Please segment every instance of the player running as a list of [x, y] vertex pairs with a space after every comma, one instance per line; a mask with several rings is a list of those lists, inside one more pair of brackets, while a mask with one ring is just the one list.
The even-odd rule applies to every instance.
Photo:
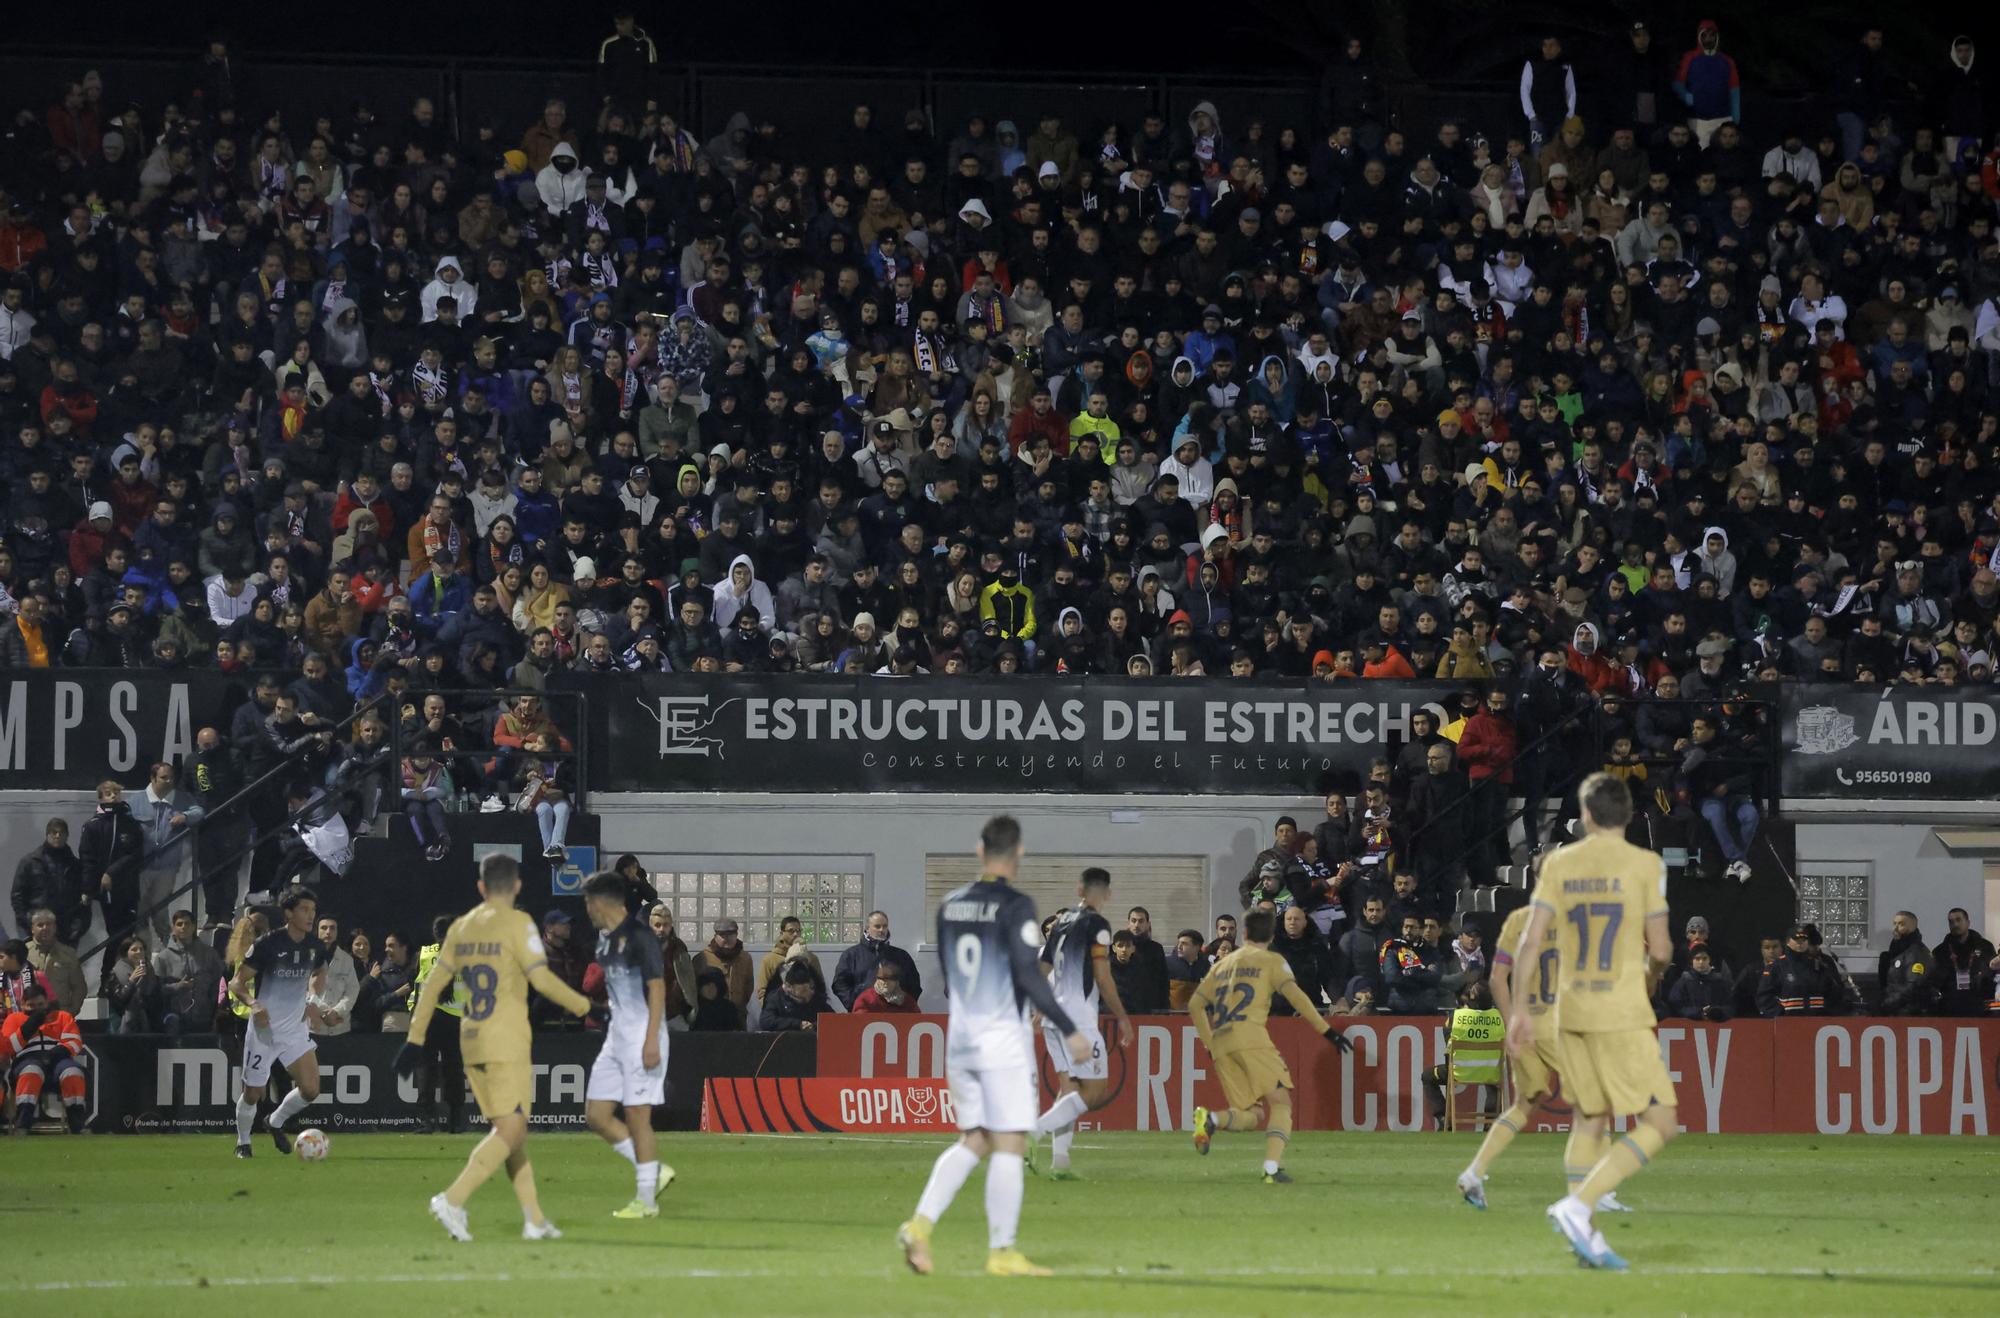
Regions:
[[1320, 1021], [1322, 1036], [1344, 1053], [1352, 1048], [1339, 1029], [1320, 1016], [1317, 1006], [1299, 986], [1287, 960], [1269, 949], [1277, 921], [1272, 911], [1252, 910], [1240, 922], [1244, 945], [1217, 963], [1194, 991], [1188, 1006], [1197, 1032], [1208, 1051], [1230, 1107], [1218, 1113], [1197, 1105], [1193, 1114], [1193, 1141], [1197, 1152], [1206, 1156], [1213, 1135], [1219, 1131], [1267, 1129], [1263, 1177], [1264, 1184], [1291, 1183], [1280, 1162], [1292, 1128], [1291, 1075], [1268, 1033], [1266, 1021], [1273, 1001], [1281, 993], [1301, 1018]]
[[1051, 1179], [1071, 1180], [1070, 1151], [1078, 1118], [1109, 1103], [1108, 1054], [1099, 1028], [1100, 1002], [1107, 1004], [1119, 1025], [1119, 1048], [1130, 1048], [1133, 1036], [1130, 1020], [1110, 973], [1111, 928], [1101, 912], [1109, 893], [1110, 874], [1093, 866], [1082, 871], [1077, 890], [1079, 906], [1060, 915], [1042, 948], [1041, 961], [1048, 966], [1052, 994], [1091, 1046], [1090, 1058], [1077, 1064], [1070, 1059], [1061, 1036], [1046, 1022], [1043, 1027], [1052, 1068], [1062, 1077], [1062, 1092], [1036, 1122], [1029, 1151], [1044, 1133], [1052, 1135]]
[[289, 1153], [293, 1144], [283, 1127], [320, 1095], [320, 1081], [312, 1029], [320, 1024], [318, 1011], [308, 999], [321, 991], [332, 951], [316, 938], [316, 895], [311, 888], [296, 886], [286, 892], [279, 903], [283, 925], [259, 938], [247, 953], [232, 947], [232, 956], [241, 957], [228, 989], [232, 999], [249, 1009], [249, 1026], [244, 1035], [241, 1094], [235, 1110], [237, 1158], [251, 1157], [250, 1136], [258, 1105], [265, 1096], [274, 1062], [283, 1066], [294, 1087], [269, 1117], [268, 1130], [279, 1153]]
[[531, 1037], [527, 1019], [527, 986], [579, 1017], [589, 1011], [590, 1002], [547, 969], [545, 948], [531, 917], [514, 909], [520, 882], [520, 864], [510, 857], [489, 854], [481, 863], [478, 885], [484, 902], [451, 924], [438, 955], [435, 972], [425, 982], [412, 1015], [407, 1041], [396, 1056], [396, 1072], [407, 1080], [422, 1062], [424, 1039], [446, 983], [458, 976], [464, 1010], [460, 1047], [471, 1090], [492, 1129], [471, 1153], [465, 1169], [447, 1190], [430, 1198], [429, 1210], [454, 1240], [471, 1241], [464, 1206], [476, 1189], [504, 1164], [524, 1215], [524, 1240], [558, 1239], [561, 1233], [541, 1212], [525, 1141], [532, 1098]]
[[932, 1273], [931, 1231], [975, 1167], [990, 1155], [986, 1188], [989, 1247], [986, 1272], [997, 1276], [1048, 1276], [1049, 1270], [1030, 1263], [1015, 1246], [1024, 1188], [1024, 1153], [1035, 1122], [1035, 1058], [1026, 1008], [1031, 1003], [1063, 1038], [1071, 1062], [1081, 1064], [1090, 1058], [1090, 1043], [1051, 993], [1036, 958], [1043, 941], [1032, 899], [1012, 887], [1022, 855], [1021, 829], [1014, 818], [1000, 815], [986, 822], [980, 840], [981, 878], [947, 895], [938, 910], [938, 946], [946, 969], [950, 1006], [946, 1059], [947, 1079], [962, 1138], [938, 1156], [913, 1216], [898, 1229], [897, 1238], [910, 1268], [921, 1276]]
[[[1591, 1208], [1659, 1153], [1676, 1132], [1676, 1094], [1660, 1054], [1648, 984], [1671, 955], [1662, 857], [1623, 840], [1632, 802], [1623, 781], [1595, 772], [1578, 789], [1585, 838], [1544, 856], [1528, 922], [1515, 949], [1507, 1051], [1517, 1060], [1532, 1051], [1536, 1029], [1529, 1007], [1542, 948], [1553, 932], [1556, 970], [1554, 1016], [1560, 1070], [1575, 1114], [1565, 1159], [1572, 1179], [1570, 1193], [1548, 1208], [1548, 1216], [1585, 1266], [1615, 1270], [1628, 1267], [1596, 1229]], [[1638, 1123], [1606, 1150], [1604, 1144], [1610, 1116], [1638, 1114]]]
[[[1534, 1029], [1532, 1042], [1510, 1061], [1515, 1100], [1509, 1110], [1494, 1121], [1470, 1165], [1458, 1175], [1457, 1189], [1468, 1204], [1483, 1211], [1487, 1206], [1484, 1185], [1488, 1170], [1531, 1117], [1537, 1102], [1552, 1091], [1551, 1073], [1562, 1073], [1554, 1024], [1547, 1014], [1555, 999], [1557, 963], [1561, 955], [1552, 924], [1545, 934], [1531, 971], [1531, 988], [1524, 1006]], [[1514, 954], [1531, 915], [1531, 907], [1523, 906], [1510, 913], [1501, 929], [1494, 955], [1491, 985], [1495, 1008], [1506, 1018], [1510, 1013], [1512, 998], [1511, 978]], [[1570, 1186], [1580, 1185], [1596, 1158], [1592, 1153], [1586, 1163], [1566, 1165]], [[1597, 1211], [1630, 1211], [1608, 1192], [1597, 1202]]]
[[657, 1196], [676, 1179], [672, 1168], [659, 1163], [651, 1112], [664, 1101], [669, 1039], [665, 1021], [665, 963], [658, 936], [632, 913], [628, 882], [615, 872], [594, 874], [584, 885], [586, 910], [598, 934], [596, 960], [602, 972], [610, 1010], [604, 1040], [586, 1083], [585, 1123], [636, 1169], [636, 1197], [611, 1215], [626, 1220], [658, 1217]]

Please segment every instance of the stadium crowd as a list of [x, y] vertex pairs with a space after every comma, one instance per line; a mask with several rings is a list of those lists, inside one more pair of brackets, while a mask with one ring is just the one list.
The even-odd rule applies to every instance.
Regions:
[[[1535, 843], [1540, 802], [1600, 762], [1664, 808], [1703, 815], [1738, 877], [1759, 823], [1748, 753], [1764, 731], [1746, 682], [1989, 683], [2000, 620], [2000, 415], [1991, 396], [2000, 344], [2000, 161], [1971, 41], [1958, 39], [1913, 100], [1889, 77], [1879, 28], [1857, 35], [1813, 107], [1746, 122], [1738, 70], [1714, 22], [1681, 39], [1637, 25], [1585, 59], [1546, 39], [1521, 68], [1520, 112], [1414, 139], [1393, 123], [1360, 43], [1328, 69], [1313, 122], [1225, 122], [1211, 102], [1081, 124], [1030, 104], [947, 124], [844, 105], [832, 148], [808, 150], [741, 112], [704, 137], [651, 96], [657, 51], [627, 16], [600, 50], [597, 103], [548, 102], [533, 123], [455, 122], [434, 103], [329, 105], [309, 124], [270, 111], [227, 42], [211, 41], [172, 100], [142, 106], [90, 71], [15, 112], [0, 139], [1, 667], [215, 668], [244, 675], [256, 696], [183, 770], [149, 782], [141, 818], [109, 783], [81, 839], [134, 911], [172, 831], [273, 762], [305, 764], [294, 810], [337, 792], [292, 846], [261, 849], [253, 889], [311, 869], [396, 797], [440, 856], [454, 805], [528, 800], [550, 857], [562, 855], [567, 739], [534, 701], [463, 701], [482, 690], [539, 690], [559, 671], [1452, 678], [1464, 687], [1450, 728], [1425, 726], [1350, 808], [1365, 848], [1399, 837], [1430, 919], [1461, 864], [1423, 824], [1460, 810], [1488, 840], [1518, 794]], [[1254, 884], [1344, 859], [1309, 830]], [[881, 999], [915, 996], [914, 967], [867, 965]], [[130, 965], [173, 945], [162, 909]], [[780, 990], [808, 1007], [826, 996], [818, 971]], [[400, 767], [382, 749], [390, 718], [412, 737]], [[1548, 736], [1593, 710], [1589, 745]], [[1462, 972], [1484, 952], [1440, 935]], [[710, 966], [742, 1015], [734, 964]], [[1507, 857], [1492, 848], [1468, 858], [1475, 879]], [[341, 721], [382, 692], [383, 713]]]

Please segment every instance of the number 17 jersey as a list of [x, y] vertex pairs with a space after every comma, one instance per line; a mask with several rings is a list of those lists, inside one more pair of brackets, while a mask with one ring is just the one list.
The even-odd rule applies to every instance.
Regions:
[[1557, 1027], [1564, 1032], [1581, 1033], [1654, 1028], [1656, 1022], [1646, 989], [1645, 923], [1648, 917], [1667, 913], [1665, 868], [1661, 856], [1610, 834], [1596, 834], [1557, 849], [1541, 861], [1533, 905], [1550, 910], [1558, 958], [1555, 1014]]

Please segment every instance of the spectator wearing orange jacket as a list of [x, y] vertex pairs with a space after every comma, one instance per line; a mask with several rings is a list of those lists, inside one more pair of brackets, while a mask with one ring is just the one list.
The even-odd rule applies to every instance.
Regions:
[[52, 1004], [45, 978], [32, 975], [23, 988], [21, 1006], [0, 1023], [0, 1060], [7, 1063], [16, 1103], [15, 1122], [20, 1133], [29, 1133], [40, 1113], [42, 1091], [51, 1077], [57, 1082], [71, 1133], [81, 1133], [88, 1118], [86, 1077], [80, 1058], [81, 1038], [75, 1017]]

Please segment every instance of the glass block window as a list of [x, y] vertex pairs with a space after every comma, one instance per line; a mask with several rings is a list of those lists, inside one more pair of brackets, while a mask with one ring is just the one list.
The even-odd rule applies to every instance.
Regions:
[[1818, 924], [1826, 947], [1835, 950], [1865, 949], [1869, 945], [1872, 926], [1872, 865], [1865, 862], [1799, 862], [1798, 921]]
[[726, 917], [738, 920], [741, 938], [754, 948], [767, 948], [775, 944], [778, 924], [785, 916], [796, 915], [803, 923], [807, 943], [815, 948], [844, 948], [859, 941], [864, 917], [872, 907], [872, 863], [861, 857], [798, 858], [776, 857], [733, 857], [718, 869], [714, 858], [641, 855], [663, 900], [671, 903], [682, 939], [694, 948], [707, 940], [715, 920]]

